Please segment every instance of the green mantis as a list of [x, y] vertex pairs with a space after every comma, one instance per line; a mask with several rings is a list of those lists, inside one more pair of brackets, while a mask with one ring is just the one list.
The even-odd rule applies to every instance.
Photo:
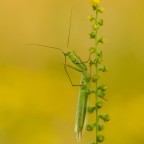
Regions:
[[[90, 86], [91, 76], [85, 63], [89, 61], [90, 59], [90, 58], [85, 62], [83, 62], [79, 56], [74, 52], [67, 51], [63, 51], [62, 49], [50, 46], [41, 45], [37, 44], [27, 44], [29, 45], [33, 45], [37, 46], [46, 47], [58, 50], [62, 52], [65, 58], [64, 67], [64, 68], [69, 79], [73, 87], [74, 86], [80, 86], [79, 94], [78, 98], [78, 102], [76, 114], [76, 119], [74, 131], [76, 140], [80, 140], [82, 136], [82, 132], [84, 128], [84, 125], [86, 117], [86, 111], [88, 102], [88, 98], [90, 93]], [[73, 83], [71, 79], [67, 70], [67, 67], [71, 68], [79, 72], [81, 72], [81, 83], [76, 85], [74, 84]], [[68, 47], [70, 35], [71, 21], [72, 16], [72, 12], [71, 10], [70, 24], [69, 29], [69, 33], [68, 37], [67, 46]], [[67, 61], [67, 57], [70, 60], [73, 65], [70, 65], [66, 63]]]

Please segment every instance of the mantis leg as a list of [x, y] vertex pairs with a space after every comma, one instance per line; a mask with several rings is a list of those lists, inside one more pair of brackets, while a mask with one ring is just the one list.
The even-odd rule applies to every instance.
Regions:
[[66, 55], [65, 57], [65, 61], [64, 68], [67, 75], [72, 86], [82, 86], [82, 84], [73, 84], [73, 83], [68, 72], [66, 67], [68, 67], [78, 71], [80, 72], [82, 71], [76, 68], [76, 67], [69, 65], [66, 64]]

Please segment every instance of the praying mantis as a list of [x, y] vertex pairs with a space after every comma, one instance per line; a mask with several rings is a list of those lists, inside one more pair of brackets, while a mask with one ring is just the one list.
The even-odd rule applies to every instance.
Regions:
[[[90, 59], [90, 58], [85, 62], [83, 62], [79, 56], [74, 52], [67, 51], [63, 51], [62, 49], [55, 47], [42, 45], [36, 44], [26, 44], [29, 45], [37, 46], [46, 47], [58, 50], [62, 52], [65, 58], [64, 68], [69, 79], [73, 87], [74, 86], [79, 86], [80, 88], [79, 92], [77, 108], [76, 115], [76, 119], [74, 131], [75, 135], [75, 137], [77, 141], [81, 139], [85, 121], [86, 117], [86, 110], [88, 102], [88, 98], [90, 93], [91, 77], [90, 72], [89, 72], [87, 67], [85, 63], [87, 63]], [[67, 68], [67, 67], [71, 68], [81, 73], [81, 83], [76, 85], [74, 84], [73, 83], [68, 73]], [[70, 22], [68, 38], [67, 45], [67, 49], [68, 47], [70, 35], [71, 24], [72, 14], [72, 9], [71, 11]], [[66, 64], [67, 58], [71, 61], [73, 65]]]
[[[55, 49], [62, 52], [64, 56], [65, 60], [64, 61], [64, 68], [72, 86], [79, 86], [80, 88], [79, 90], [78, 101], [76, 113], [76, 119], [74, 131], [76, 140], [79, 141], [82, 137], [82, 133], [84, 129], [84, 125], [86, 120], [86, 115], [87, 111], [88, 103], [89, 96], [93, 93], [96, 93], [95, 90], [92, 89], [91, 86], [93, 79], [93, 78], [91, 75], [91, 67], [94, 62], [92, 64], [91, 57], [91, 52], [88, 59], [89, 60], [83, 61], [80, 57], [80, 56], [73, 51], [74, 52], [69, 51], [68, 48], [70, 36], [71, 23], [72, 17], [72, 9], [71, 11], [70, 22], [69, 29], [67, 45], [67, 50], [65, 51], [61, 49], [56, 47], [43, 45], [37, 44], [26, 44], [29, 45], [34, 46], [38, 46], [50, 48]], [[73, 83], [67, 70], [67, 67], [75, 70], [81, 73], [81, 80], [80, 84], [73, 84]], [[71, 61], [72, 65], [68, 64], [67, 63], [67, 58]], [[86, 64], [89, 63], [89, 66]], [[105, 99], [102, 97], [101, 97], [101, 98]]]

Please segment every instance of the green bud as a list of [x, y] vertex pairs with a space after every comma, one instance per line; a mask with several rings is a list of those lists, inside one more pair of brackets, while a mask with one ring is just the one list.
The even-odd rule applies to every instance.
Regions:
[[97, 8], [97, 6], [96, 5], [92, 5], [93, 10], [95, 11]]
[[88, 20], [91, 21], [95, 20], [95, 18], [91, 15], [92, 16], [88, 16]]
[[96, 51], [94, 47], [90, 47], [92, 48], [89, 48], [89, 52], [92, 54], [96, 52], [94, 51]]
[[99, 90], [106, 91], [107, 90], [107, 86], [103, 84], [104, 85], [99, 86], [98, 88]]
[[97, 138], [98, 143], [99, 142], [103, 142], [104, 140], [104, 136], [102, 135], [98, 135]]
[[97, 102], [96, 105], [97, 108], [101, 108], [102, 106], [102, 102]]
[[86, 127], [87, 132], [88, 131], [92, 131], [94, 129], [95, 125], [93, 124], [87, 124]]
[[97, 54], [99, 57], [102, 56], [102, 51], [98, 50], [98, 53]]
[[94, 63], [95, 65], [95, 62], [91, 60], [90, 60], [89, 64], [91, 67]]
[[102, 36], [98, 41], [98, 43], [104, 43], [104, 38]]
[[103, 26], [103, 22], [104, 24], [103, 19], [100, 19], [98, 22], [99, 26]]
[[99, 26], [97, 24], [93, 24], [93, 30], [98, 30]]
[[105, 122], [110, 120], [110, 116], [107, 114], [102, 114], [104, 115], [99, 115], [100, 118], [105, 121]]
[[106, 72], [108, 71], [108, 68], [105, 66], [101, 66], [99, 69], [99, 71]]
[[101, 91], [101, 89], [98, 93], [99, 98], [100, 97], [104, 97], [105, 95], [105, 91]]
[[103, 59], [103, 57], [99, 57], [101, 58], [98, 58], [97, 62], [100, 64], [102, 63]]
[[90, 38], [93, 39], [95, 38], [96, 34], [95, 32], [91, 32], [90, 34]]
[[89, 106], [88, 105], [87, 110], [89, 113], [93, 113], [96, 108], [95, 106]]
[[103, 13], [104, 12], [104, 8], [100, 7], [99, 6], [98, 12]]
[[94, 75], [92, 78], [92, 82], [96, 82], [99, 78], [99, 76], [98, 75]]
[[97, 57], [97, 62], [100, 64], [103, 60], [103, 56], [102, 51], [98, 50]]
[[99, 122], [98, 125], [98, 130], [101, 131], [105, 128], [104, 127], [103, 124]]

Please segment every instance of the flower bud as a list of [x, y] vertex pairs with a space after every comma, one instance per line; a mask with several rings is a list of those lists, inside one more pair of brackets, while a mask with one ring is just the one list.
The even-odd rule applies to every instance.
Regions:
[[99, 78], [99, 76], [98, 75], [94, 75], [92, 78], [92, 82], [96, 82]]
[[107, 86], [103, 84], [104, 85], [100, 85], [98, 88], [99, 90], [106, 91], [107, 87]]
[[98, 28], [99, 28], [97, 24], [94, 24], [93, 26], [93, 30], [98, 30]]
[[99, 57], [97, 61], [100, 65], [101, 64], [103, 60], [103, 57]]
[[90, 50], [89, 51], [91, 54], [95, 53], [95, 49], [96, 48], [92, 47], [88, 49]]
[[104, 11], [104, 8], [100, 7], [99, 7], [98, 11], [101, 13], [105, 12]]
[[94, 11], [97, 10], [97, 6], [96, 5], [92, 5], [92, 7]]
[[103, 142], [104, 140], [104, 136], [102, 135], [98, 135], [97, 138], [98, 143], [99, 142]]
[[95, 62], [91, 60], [90, 60], [89, 64], [91, 67], [94, 63], [95, 65]]
[[102, 56], [102, 51], [98, 50], [98, 53], [97, 54], [99, 57]]
[[93, 21], [95, 18], [91, 15], [92, 16], [88, 16], [88, 20], [91, 21]]
[[105, 121], [105, 122], [110, 120], [110, 116], [107, 114], [102, 114], [104, 115], [99, 115], [100, 118]]
[[103, 56], [102, 51], [99, 51], [98, 49], [97, 58], [97, 62], [100, 64], [103, 60]]
[[95, 32], [91, 32], [90, 34], [90, 38], [93, 39], [96, 37], [96, 33]]
[[105, 91], [99, 91], [98, 94], [99, 97], [104, 97], [105, 95]]
[[97, 102], [96, 105], [97, 108], [101, 108], [102, 106], [102, 102]]
[[102, 36], [98, 41], [98, 43], [104, 43], [104, 38]]
[[87, 132], [88, 131], [92, 131], [94, 129], [95, 125], [93, 124], [87, 124], [86, 127]]
[[104, 127], [103, 124], [99, 122], [98, 125], [98, 130], [101, 131], [105, 128]]
[[95, 106], [89, 106], [88, 105], [87, 110], [89, 113], [93, 113], [96, 108]]
[[99, 71], [106, 72], [108, 71], [108, 68], [105, 66], [101, 66], [99, 69]]
[[103, 19], [100, 19], [98, 22], [99, 25], [102, 26], [103, 26]]

